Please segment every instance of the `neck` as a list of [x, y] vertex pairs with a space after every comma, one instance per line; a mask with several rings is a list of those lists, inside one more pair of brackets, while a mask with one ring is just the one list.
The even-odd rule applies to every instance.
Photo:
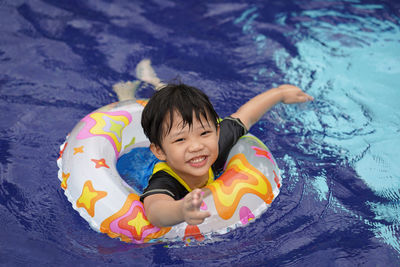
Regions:
[[155, 165], [155, 166], [153, 170], [153, 173], [160, 171], [165, 171], [171, 175], [176, 179], [189, 191], [190, 191], [196, 188], [201, 188], [207, 185], [209, 179], [210, 171], [209, 171], [201, 177], [195, 176], [184, 176], [174, 170], [165, 162], [160, 162]]
[[[197, 188], [201, 188], [207, 185], [208, 180], [209, 178], [209, 174], [207, 173], [208, 174], [200, 179], [198, 177], [194, 179], [184, 179], [183, 177], [183, 180], [187, 183], [189, 187], [193, 190]], [[193, 181], [190, 181], [191, 180]]]

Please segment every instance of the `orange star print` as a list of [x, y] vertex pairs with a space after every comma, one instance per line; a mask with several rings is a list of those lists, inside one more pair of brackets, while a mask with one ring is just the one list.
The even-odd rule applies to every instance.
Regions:
[[99, 160], [93, 159], [90, 160], [92, 161], [96, 164], [95, 167], [96, 168], [104, 167], [109, 168], [109, 167], [106, 163], [104, 158]]
[[80, 147], [73, 148], [74, 150], [74, 151], [73, 155], [76, 155], [78, 153], [84, 153], [83, 150], [84, 146], [80, 146]]
[[105, 197], [108, 193], [104, 191], [96, 191], [93, 187], [92, 182], [89, 180], [84, 184], [81, 196], [77, 199], [76, 205], [77, 207], [86, 209], [86, 210], [91, 217], [94, 217], [95, 211], [95, 205], [98, 200]]
[[70, 175], [70, 173], [66, 173], [62, 172], [62, 179], [61, 186], [64, 190], [67, 189], [67, 180], [69, 179]]

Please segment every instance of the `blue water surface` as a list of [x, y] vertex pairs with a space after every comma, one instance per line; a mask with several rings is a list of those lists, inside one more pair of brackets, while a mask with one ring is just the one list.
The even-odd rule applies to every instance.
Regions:
[[[96, 266], [182, 266], [362, 266], [400, 266], [400, 171], [398, 153], [400, 146], [400, 4], [396, 0], [286, 1], [262, 0], [237, 1], [153, 0], [148, 1], [2, 0], [0, 7], [0, 265], [9, 266], [79, 265]], [[186, 245], [182, 242], [148, 245], [131, 245], [93, 231], [72, 207], [64, 195], [57, 177], [59, 148], [75, 124], [88, 113], [117, 99], [112, 90], [112, 85], [120, 81], [135, 80], [135, 65], [144, 58], [150, 58], [160, 79], [167, 81], [179, 77], [183, 82], [199, 87], [208, 94], [221, 118], [231, 114], [248, 99], [263, 91], [283, 83], [291, 83], [299, 86], [316, 98], [312, 103], [293, 106], [277, 105], [252, 128], [251, 132], [267, 144], [273, 153], [283, 174], [282, 191], [270, 209], [254, 222], [245, 227], [215, 238], [214, 243]], [[137, 93], [139, 97], [149, 98], [154, 91], [144, 84]]]

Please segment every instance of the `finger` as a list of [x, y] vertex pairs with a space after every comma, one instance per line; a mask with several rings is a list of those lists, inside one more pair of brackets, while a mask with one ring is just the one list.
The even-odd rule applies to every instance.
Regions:
[[192, 191], [193, 199], [199, 199], [201, 196], [201, 190], [200, 189], [196, 189]]
[[303, 103], [305, 102], [314, 100], [315, 99], [311, 96], [307, 94], [303, 94], [303, 95], [298, 97], [299, 101], [299, 102], [303, 102]]
[[314, 98], [310, 95], [304, 92], [303, 91], [303, 96], [305, 96], [308, 101], [314, 100]]
[[201, 220], [203, 221], [207, 218], [211, 216], [210, 212], [206, 211], [200, 211], [196, 213], [194, 219]]
[[203, 220], [206, 218], [207, 218], [211, 216], [211, 213], [207, 211], [203, 211], [201, 212]]
[[203, 223], [205, 219], [211, 216], [212, 215], [208, 212], [195, 212], [197, 213], [193, 213], [189, 220], [187, 220], [187, 223], [190, 224], [199, 224]]
[[203, 201], [202, 200], [201, 196], [197, 198], [193, 198], [191, 203], [192, 203], [193, 208], [197, 210], [199, 210]]
[[202, 192], [202, 190], [198, 188], [197, 188], [193, 190], [192, 193], [197, 196], [200, 197]]
[[203, 200], [202, 195], [202, 191], [199, 189], [194, 189], [196, 190], [192, 191], [193, 194], [192, 199], [193, 207], [194, 205], [197, 209], [200, 208], [201, 205]]
[[199, 210], [202, 202], [201, 194], [201, 190], [197, 189], [195, 189], [187, 195], [185, 197], [185, 201], [184, 199], [185, 205], [187, 210], [194, 211]]

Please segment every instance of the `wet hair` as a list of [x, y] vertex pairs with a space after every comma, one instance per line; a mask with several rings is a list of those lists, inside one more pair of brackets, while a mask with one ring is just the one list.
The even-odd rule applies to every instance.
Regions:
[[[188, 126], [192, 128], [193, 120], [193, 114], [201, 122], [203, 117], [208, 121], [212, 121], [217, 128], [218, 124], [218, 116], [211, 103], [207, 95], [200, 90], [182, 83], [177, 84], [168, 84], [154, 94], [145, 107], [142, 114], [141, 122], [144, 132], [148, 139], [158, 147], [162, 148], [161, 143], [164, 137], [171, 131], [175, 112], [181, 115], [183, 121], [182, 123], [182, 127]], [[169, 118], [168, 125], [164, 123], [167, 121], [167, 115]]]

